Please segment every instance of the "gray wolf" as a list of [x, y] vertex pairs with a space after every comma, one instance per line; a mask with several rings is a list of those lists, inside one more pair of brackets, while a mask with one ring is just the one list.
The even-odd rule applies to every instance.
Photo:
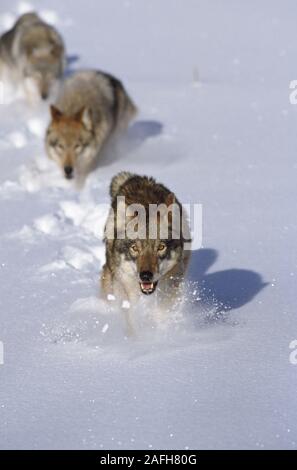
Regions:
[[47, 99], [52, 91], [56, 88], [63, 74], [65, 62], [65, 48], [62, 38], [55, 28], [44, 22], [35, 12], [23, 14], [16, 22], [12, 29], [3, 34], [0, 38], [0, 71], [2, 79], [9, 79], [15, 86], [22, 85], [28, 98], [34, 100], [36, 93], [43, 99]]
[[57, 162], [62, 169], [66, 178], [70, 179], [90, 171], [103, 147], [111, 135], [118, 131], [126, 128], [136, 112], [136, 108], [119, 80], [108, 74], [90, 69], [89, 71], [80, 71], [74, 74], [65, 81], [55, 105], [51, 106], [51, 119], [46, 136], [46, 147], [49, 158]]
[[[128, 301], [131, 305], [135, 304], [142, 296], [157, 295], [160, 309], [167, 311], [173, 307], [182, 291], [183, 283], [190, 256], [190, 240], [188, 223], [184, 216], [181, 205], [174, 193], [154, 179], [146, 176], [140, 176], [127, 172], [121, 172], [112, 179], [110, 187], [111, 209], [106, 223], [105, 232], [106, 262], [103, 268], [101, 279], [101, 287], [106, 298], [113, 297], [121, 301]], [[144, 208], [142, 220], [145, 226], [141, 237], [127, 234], [128, 224], [132, 222], [135, 214], [139, 215], [140, 207]], [[150, 207], [161, 207], [165, 208], [165, 214], [157, 211], [155, 220], [151, 220]], [[179, 231], [176, 230], [173, 224], [173, 212], [170, 210], [174, 205], [177, 209], [178, 225]], [[167, 233], [165, 237], [160, 228], [164, 217], [167, 224]], [[119, 216], [119, 211], [123, 209], [122, 204], [126, 212], [125, 218]], [[140, 225], [140, 218], [135, 226], [139, 233]], [[155, 234], [153, 237], [150, 228], [152, 222]], [[127, 212], [127, 208], [132, 208], [131, 212]]]

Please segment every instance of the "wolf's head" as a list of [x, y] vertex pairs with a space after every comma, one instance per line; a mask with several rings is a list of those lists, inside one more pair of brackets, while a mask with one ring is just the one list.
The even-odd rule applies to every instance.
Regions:
[[58, 89], [60, 80], [53, 69], [48, 69], [40, 64], [34, 67], [30, 64], [25, 67], [24, 73], [24, 83], [28, 94], [39, 96], [39, 99], [46, 100], [50, 95], [54, 96]]
[[29, 28], [27, 28], [22, 39], [21, 49], [23, 58], [23, 71], [26, 89], [32, 93], [36, 90], [41, 98], [45, 100], [58, 88], [59, 82], [63, 74], [65, 63], [65, 51], [62, 39], [56, 31], [48, 25], [38, 23]]
[[185, 215], [180, 204], [175, 198], [174, 194], [164, 189], [163, 195], [163, 203], [157, 204], [126, 204], [127, 199], [114, 201], [113, 207], [116, 208], [113, 227], [107, 221], [106, 240], [111, 233], [110, 229], [116, 228], [114, 246], [116, 263], [124, 273], [130, 277], [130, 281], [137, 283], [143, 294], [152, 294], [155, 290], [160, 279], [170, 273], [174, 273], [175, 266], [182, 260], [185, 241], [184, 234]]
[[117, 248], [121, 256], [121, 261], [127, 274], [130, 274], [138, 284], [142, 293], [148, 295], [154, 292], [158, 284], [159, 280], [172, 270], [182, 258], [183, 247], [180, 240], [169, 240], [171, 239], [162, 240], [138, 239], [133, 241], [129, 240], [116, 240]]
[[46, 147], [49, 158], [57, 162], [62, 168], [67, 179], [71, 179], [75, 175], [75, 171], [82, 162], [89, 162], [95, 151], [94, 135], [92, 122], [91, 111], [83, 107], [72, 116], [66, 115], [54, 106], [51, 106], [51, 112], [52, 120], [48, 128], [46, 138]]

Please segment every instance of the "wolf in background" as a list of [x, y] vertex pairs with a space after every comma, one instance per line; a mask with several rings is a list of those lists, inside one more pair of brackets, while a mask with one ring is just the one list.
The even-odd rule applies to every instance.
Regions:
[[118, 131], [125, 129], [136, 113], [136, 108], [126, 91], [121, 82], [111, 75], [99, 71], [89, 70], [75, 73], [65, 81], [55, 105], [51, 106], [51, 121], [46, 134], [46, 146], [48, 157], [57, 162], [62, 169], [66, 178], [71, 180], [75, 175], [79, 178], [91, 171], [96, 163], [99, 153], [111, 135]]
[[35, 101], [37, 96], [45, 100], [58, 88], [59, 82], [63, 75], [65, 64], [65, 50], [64, 43], [62, 38], [55, 28], [46, 23], [35, 13], [31, 12], [23, 15], [18, 19], [12, 29], [3, 34], [0, 38], [0, 76], [3, 81], [7, 81], [11, 83], [16, 87], [20, 85], [24, 88], [25, 94], [29, 101]]

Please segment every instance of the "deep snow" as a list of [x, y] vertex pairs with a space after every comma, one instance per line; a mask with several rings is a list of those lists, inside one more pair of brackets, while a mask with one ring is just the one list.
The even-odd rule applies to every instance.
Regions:
[[[289, 103], [289, 81], [296, 79], [296, 5], [293, 1], [183, 0], [134, 0], [70, 1], [44, 0], [30, 3], [61, 31], [66, 41], [71, 68], [97, 67], [120, 76], [140, 109], [140, 115], [117, 147], [79, 192], [63, 179], [55, 165], [45, 158], [42, 136], [48, 120], [47, 105], [30, 108], [19, 98], [0, 106], [0, 212], [1, 216], [0, 271], [0, 338], [4, 347], [4, 365], [0, 365], [0, 448], [5, 449], [78, 448], [82, 449], [193, 448], [297, 448], [297, 367], [289, 362], [289, 343], [297, 337], [296, 302], [297, 255], [295, 202], [297, 197], [296, 128], [297, 107]], [[146, 323], [135, 340], [125, 338], [122, 318], [98, 299], [98, 279], [105, 253], [101, 239], [108, 205], [108, 185], [113, 174], [123, 169], [151, 175], [174, 190], [183, 203], [203, 203], [203, 249], [194, 252], [189, 277], [188, 307], [182, 315], [175, 315], [166, 327], [151, 331]], [[17, 14], [31, 8], [25, 1], [13, 6], [9, 0], [1, 0], [0, 25], [2, 31], [11, 26]]]

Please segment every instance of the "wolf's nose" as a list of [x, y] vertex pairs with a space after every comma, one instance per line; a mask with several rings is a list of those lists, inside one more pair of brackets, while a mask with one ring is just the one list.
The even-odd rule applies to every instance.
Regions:
[[149, 271], [144, 271], [140, 272], [140, 278], [142, 282], [152, 282], [153, 277], [153, 273]]
[[64, 169], [65, 174], [66, 178], [70, 179], [72, 176], [73, 172], [73, 168], [70, 166], [65, 166]]
[[45, 100], [48, 98], [48, 93], [46, 92], [42, 92], [41, 95], [42, 99]]

